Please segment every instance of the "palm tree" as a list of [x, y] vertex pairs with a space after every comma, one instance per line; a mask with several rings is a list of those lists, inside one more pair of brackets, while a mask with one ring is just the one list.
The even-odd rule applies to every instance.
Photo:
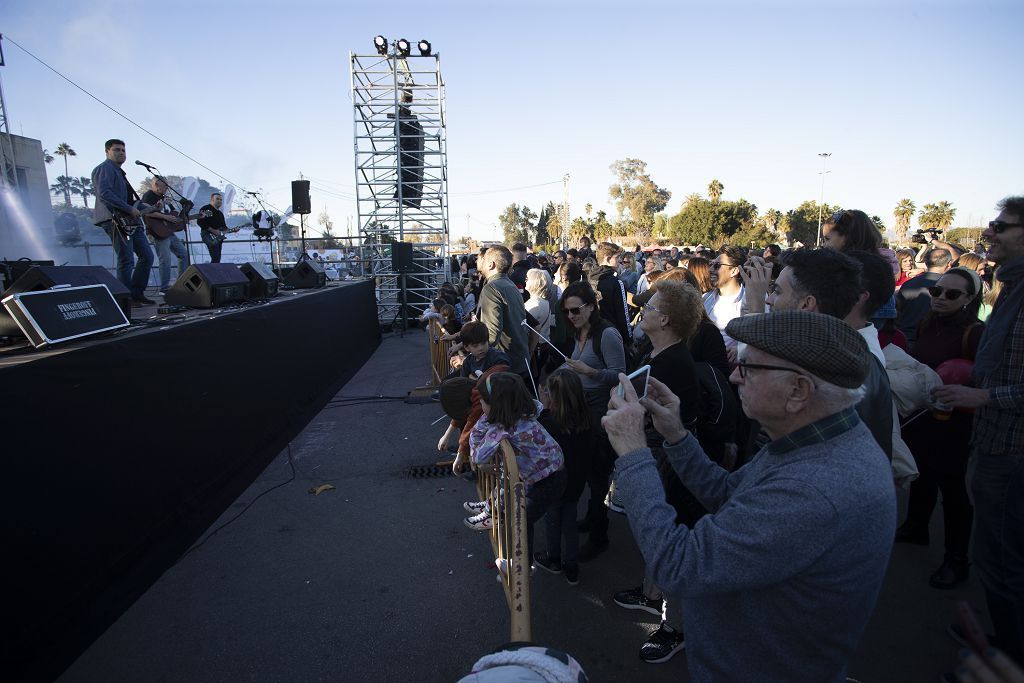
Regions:
[[701, 201], [702, 197], [699, 193], [692, 193], [687, 195], [684, 201], [684, 206], [688, 206], [693, 205]]
[[956, 214], [956, 210], [949, 201], [939, 201], [936, 207], [936, 220], [939, 228], [948, 229], [952, 224]]
[[783, 216], [782, 212], [776, 209], [768, 209], [764, 215], [765, 224], [771, 232], [777, 234], [779, 231], [779, 227]]
[[[78, 155], [67, 142], [59, 144], [54, 154], [64, 157], [65, 169], [65, 175], [64, 177], [69, 179], [68, 162], [68, 157]], [[65, 195], [66, 203], [69, 208], [71, 206], [70, 193], [70, 184], [68, 183]]]
[[916, 205], [911, 199], [905, 198], [900, 200], [897, 206], [894, 210], [894, 215], [896, 220], [895, 229], [898, 244], [905, 244], [911, 221], [916, 210]]
[[51, 164], [54, 160], [54, 156], [46, 149], [44, 149], [43, 152], [44, 164]]
[[71, 193], [82, 197], [85, 208], [89, 208], [88, 196], [95, 196], [95, 191], [92, 185], [91, 179], [87, 177], [79, 177], [77, 178], [72, 178], [70, 182], [71, 186]]
[[593, 207], [591, 203], [588, 202], [585, 206], [584, 209], [587, 216], [588, 221], [589, 220], [593, 211]]
[[938, 208], [936, 204], [924, 204], [918, 216], [919, 225], [924, 229], [933, 229], [938, 227], [937, 216]]
[[717, 202], [720, 200], [724, 186], [719, 180], [713, 179], [708, 186], [708, 194], [712, 202]]
[[56, 182], [50, 186], [50, 191], [56, 195], [64, 195], [66, 199], [68, 207], [70, 207], [70, 197], [74, 179], [64, 175], [62, 175], [57, 177]]

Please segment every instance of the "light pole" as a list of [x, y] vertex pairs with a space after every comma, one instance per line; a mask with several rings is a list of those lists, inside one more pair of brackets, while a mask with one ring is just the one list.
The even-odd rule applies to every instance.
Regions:
[[831, 155], [831, 153], [820, 153], [817, 155], [823, 159], [823, 165], [821, 175], [822, 177], [819, 201], [819, 213], [817, 233], [817, 241], [816, 245], [820, 247], [822, 236], [821, 232], [823, 204], [823, 197], [825, 180], [825, 176], [828, 172], [825, 167], [828, 159]]

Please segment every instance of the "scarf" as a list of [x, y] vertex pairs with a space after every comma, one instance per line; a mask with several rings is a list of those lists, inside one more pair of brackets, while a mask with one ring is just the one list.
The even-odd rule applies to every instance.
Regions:
[[995, 277], [1004, 283], [1004, 289], [995, 304], [988, 320], [976, 355], [973, 376], [977, 386], [986, 387], [989, 379], [998, 367], [1002, 359], [1005, 341], [1024, 305], [1024, 257], [1019, 257], [998, 268]]

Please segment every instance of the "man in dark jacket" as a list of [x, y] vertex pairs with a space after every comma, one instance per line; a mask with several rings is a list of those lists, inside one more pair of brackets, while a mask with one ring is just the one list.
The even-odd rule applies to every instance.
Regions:
[[594, 290], [599, 293], [599, 307], [602, 317], [614, 325], [625, 342], [631, 339], [628, 322], [628, 316], [625, 289], [618, 277], [619, 261], [621, 251], [617, 244], [603, 242], [598, 244], [597, 253], [598, 266], [589, 273], [589, 281]]
[[508, 275], [509, 278], [523, 294], [524, 300], [529, 298], [529, 294], [526, 293], [525, 286], [528, 272], [532, 267], [527, 257], [527, 247], [523, 243], [517, 242], [511, 248], [513, 262]]
[[508, 276], [511, 263], [511, 253], [505, 246], [496, 246], [488, 249], [481, 265], [481, 271], [486, 277], [486, 283], [480, 294], [478, 308], [478, 319], [488, 328], [490, 344], [508, 355], [511, 362], [511, 370], [521, 375], [530, 387], [527, 365], [528, 351], [528, 333], [522, 324], [527, 315], [521, 294]]

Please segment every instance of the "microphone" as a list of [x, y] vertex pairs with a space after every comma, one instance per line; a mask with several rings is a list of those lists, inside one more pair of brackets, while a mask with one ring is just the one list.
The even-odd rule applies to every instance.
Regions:
[[258, 192], [254, 192], [250, 191], [245, 193], [248, 195], [255, 196], [257, 196], [260, 194]]
[[153, 170], [153, 167], [141, 161], [137, 160], [136, 159], [135, 164], [138, 165], [145, 167], [148, 170]]

